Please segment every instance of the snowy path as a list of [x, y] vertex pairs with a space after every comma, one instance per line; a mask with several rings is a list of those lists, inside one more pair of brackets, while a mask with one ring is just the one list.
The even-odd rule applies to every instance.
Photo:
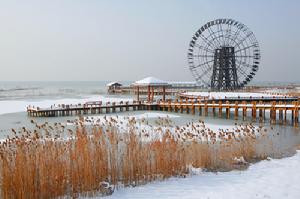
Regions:
[[150, 198], [169, 199], [192, 199], [207, 198], [211, 199], [250, 198], [287, 198], [296, 199], [300, 198], [300, 150], [295, 156], [282, 159], [273, 159], [270, 161], [265, 160], [255, 164], [251, 165], [249, 169], [245, 171], [235, 171], [219, 173], [215, 174], [210, 172], [205, 173], [201, 173], [192, 177], [184, 178], [173, 178], [165, 181], [153, 183], [133, 188], [125, 188], [118, 190], [111, 196], [104, 198], [109, 199], [135, 199], [139, 198], [146, 199]]

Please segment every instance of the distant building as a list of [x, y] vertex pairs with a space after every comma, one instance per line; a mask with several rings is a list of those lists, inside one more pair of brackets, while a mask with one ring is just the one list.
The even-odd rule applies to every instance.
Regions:
[[[113, 93], [132, 94], [147, 95], [151, 93], [149, 100], [151, 98], [152, 99], [154, 95], [172, 95], [186, 91], [192, 91], [198, 88], [201, 88], [196, 82], [192, 81], [166, 81], [153, 77], [146, 77], [146, 78], [136, 81], [128, 85], [122, 85], [121, 83], [117, 82], [111, 82], [107, 84], [107, 89], [108, 93]], [[151, 92], [148, 91], [149, 87], [151, 87]], [[152, 91], [153, 88], [156, 91]], [[164, 89], [168, 88], [167, 91]]]
[[175, 81], [168, 81], [168, 84], [171, 85], [172, 88], [179, 88], [177, 89], [184, 88], [195, 88], [197, 87], [197, 83], [193, 81], [193, 82], [176, 81]]
[[139, 102], [140, 98], [140, 89], [146, 89], [147, 91], [147, 97], [148, 95], [147, 101], [150, 102], [154, 101], [154, 96], [157, 95], [162, 95], [163, 102], [165, 100], [166, 92], [166, 88], [171, 86], [168, 83], [168, 82], [158, 79], [154, 77], [146, 77], [146, 78], [136, 81], [131, 85], [136, 89], [137, 99]]
[[108, 88], [108, 93], [114, 93], [122, 91], [121, 90], [121, 88], [122, 84], [118, 82], [111, 82], [106, 85]]

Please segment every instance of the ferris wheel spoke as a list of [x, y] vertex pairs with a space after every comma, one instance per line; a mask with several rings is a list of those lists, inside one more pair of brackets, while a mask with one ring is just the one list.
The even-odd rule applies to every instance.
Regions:
[[237, 47], [247, 39], [252, 35], [254, 34], [250, 31], [247, 35], [240, 40], [234, 47]]
[[213, 40], [217, 42], [218, 43], [216, 47], [216, 44], [215, 47], [216, 49], [217, 47], [218, 46], [222, 46], [221, 42], [217, 36], [216, 37], [216, 32], [215, 32], [210, 28], [212, 27], [208, 27], [208, 31], [210, 32], [210, 36], [212, 36]]
[[215, 47], [212, 43], [212, 42], [208, 40], [208, 38], [202, 35], [200, 35], [200, 38], [210, 47], [211, 47], [210, 51], [211, 50], [215, 49]]
[[246, 72], [239, 67], [238, 66], [238, 70], [240, 73], [241, 74], [246, 78], [248, 77]]
[[194, 45], [200, 49], [205, 50], [205, 51], [210, 53], [214, 53], [214, 51], [210, 49], [205, 47], [198, 44], [196, 44]]
[[212, 57], [213, 59], [214, 55], [201, 55], [197, 54], [199, 55], [193, 55], [193, 57]]
[[235, 62], [239, 63], [240, 69], [241, 67], [252, 68], [252, 65], [250, 64], [245, 63], [238, 61]]
[[228, 24], [227, 31], [226, 29], [225, 41], [227, 46], [229, 46], [230, 41], [229, 37], [231, 34], [231, 24]]
[[246, 55], [235, 55], [235, 58], [254, 58], [256, 56]]
[[196, 66], [192, 66], [191, 68], [193, 69], [198, 68], [204, 65], [206, 65], [214, 61], [215, 60], [212, 60], [208, 61], [201, 63]]
[[252, 44], [254, 45], [247, 46], [243, 48], [236, 51], [235, 52], [235, 53], [248, 49], [252, 47], [257, 47], [257, 44]]
[[240, 60], [236, 60], [236, 64], [237, 63], [240, 65], [238, 66], [243, 66], [248, 68], [252, 68], [252, 65], [249, 64], [241, 61]]
[[236, 39], [240, 33], [243, 27], [241, 27], [237, 29], [234, 34], [232, 38], [231, 39], [230, 45], [233, 45], [234, 44]]
[[224, 37], [223, 33], [222, 24], [217, 24], [218, 32], [219, 33], [218, 36], [219, 37], [222, 44], [221, 46], [224, 45], [224, 38], [222, 37]]
[[226, 33], [225, 28], [223, 28], [222, 24], [220, 24], [221, 26], [221, 31], [222, 35], [221, 33], [222, 37], [221, 37], [223, 42], [223, 46], [226, 46], [226, 39], [225, 35]]
[[198, 80], [204, 78], [202, 77], [206, 76], [207, 73], [212, 70], [213, 65], [209, 66], [198, 78]]

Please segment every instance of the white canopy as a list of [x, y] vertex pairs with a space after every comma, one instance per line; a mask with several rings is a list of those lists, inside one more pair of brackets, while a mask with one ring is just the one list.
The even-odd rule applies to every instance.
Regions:
[[141, 80], [139, 80], [133, 83], [133, 85], [140, 86], [165, 86], [169, 85], [168, 82], [158, 79], [154, 77], [147, 77]]

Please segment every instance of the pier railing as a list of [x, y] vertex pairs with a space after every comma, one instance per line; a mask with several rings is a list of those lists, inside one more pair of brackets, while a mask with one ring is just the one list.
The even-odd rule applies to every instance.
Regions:
[[206, 116], [210, 113], [214, 116], [230, 118], [232, 114], [236, 120], [241, 116], [244, 120], [247, 116], [247, 112], [251, 112], [251, 116], [254, 120], [259, 119], [259, 121], [264, 121], [267, 115], [271, 123], [277, 123], [275, 122], [285, 124], [289, 116], [293, 124], [298, 126], [299, 120], [299, 101], [291, 101], [282, 99], [278, 99], [271, 101], [260, 101], [247, 99], [247, 100], [237, 100], [233, 101], [225, 100], [214, 101], [216, 100], [188, 99], [170, 100], [163, 101], [161, 100], [149, 102], [145, 101], [130, 101], [108, 102], [95, 101], [82, 104], [70, 105], [63, 104], [59, 105], [54, 105], [49, 108], [42, 108], [30, 106], [27, 109], [28, 115], [32, 117], [44, 117], [67, 116], [89, 114], [104, 114], [127, 111], [146, 110], [158, 110], [179, 113], [196, 114]]
[[272, 101], [268, 102], [258, 101], [228, 101], [221, 100], [217, 101], [212, 100], [210, 101], [205, 101], [193, 99], [194, 100], [180, 99], [182, 100], [168, 101], [159, 101], [158, 105], [160, 110], [171, 112], [193, 114], [194, 116], [197, 112], [199, 115], [208, 116], [209, 112], [214, 116], [223, 117], [230, 118], [232, 113], [235, 119], [239, 118], [240, 113], [243, 119], [248, 118], [247, 113], [251, 111], [251, 116], [254, 120], [259, 119], [259, 121], [265, 121], [267, 113], [268, 117], [273, 125], [277, 122], [281, 124], [286, 124], [289, 114], [291, 118], [292, 124], [298, 126], [299, 120], [299, 101]]

